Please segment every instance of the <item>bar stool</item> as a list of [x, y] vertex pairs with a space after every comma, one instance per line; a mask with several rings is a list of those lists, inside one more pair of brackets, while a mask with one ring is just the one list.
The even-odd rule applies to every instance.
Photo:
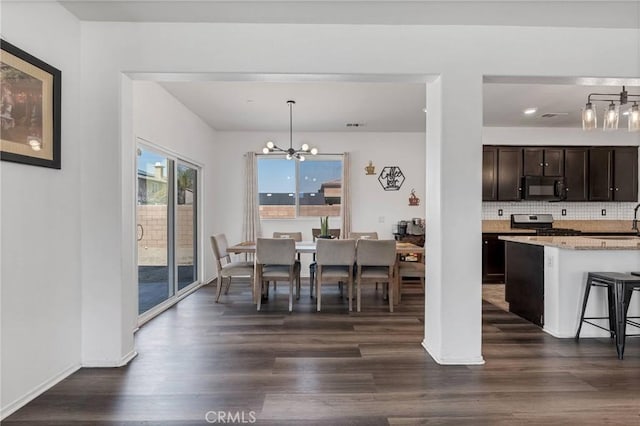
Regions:
[[[579, 339], [581, 329], [583, 322], [604, 330], [609, 331], [611, 338], [615, 336], [618, 359], [623, 359], [626, 333], [626, 326], [628, 322], [633, 326], [639, 327], [640, 325], [633, 321], [629, 321], [627, 317], [627, 311], [633, 290], [640, 289], [640, 276], [616, 272], [589, 272], [587, 278], [585, 292], [579, 325], [575, 338]], [[607, 288], [609, 315], [608, 317], [584, 317], [591, 288], [594, 286]], [[609, 319], [609, 329], [589, 321], [595, 319]]]

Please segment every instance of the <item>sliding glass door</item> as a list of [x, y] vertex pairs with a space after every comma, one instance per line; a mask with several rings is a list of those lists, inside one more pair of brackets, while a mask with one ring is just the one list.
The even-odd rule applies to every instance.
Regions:
[[179, 291], [197, 280], [197, 184], [197, 170], [185, 164], [179, 163], [177, 167], [177, 205], [176, 209], [177, 283]]
[[137, 248], [138, 270], [138, 313], [142, 314], [170, 299], [175, 297], [184, 289], [198, 281], [198, 254], [197, 225], [198, 221], [197, 196], [198, 168], [154, 149], [139, 145], [137, 159]]

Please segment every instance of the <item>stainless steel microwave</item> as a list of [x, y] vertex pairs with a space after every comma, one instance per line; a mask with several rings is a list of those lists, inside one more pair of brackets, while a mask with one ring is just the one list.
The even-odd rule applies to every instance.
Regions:
[[522, 199], [527, 200], [554, 201], [559, 201], [565, 199], [565, 181], [564, 177], [558, 176], [525, 176], [523, 179], [523, 184]]

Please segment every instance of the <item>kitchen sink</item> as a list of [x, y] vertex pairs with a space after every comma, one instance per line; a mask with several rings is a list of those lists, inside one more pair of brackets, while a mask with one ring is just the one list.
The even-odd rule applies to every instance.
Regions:
[[591, 237], [587, 237], [589, 238], [607, 240], [634, 240], [640, 238], [637, 236], [593, 236]]

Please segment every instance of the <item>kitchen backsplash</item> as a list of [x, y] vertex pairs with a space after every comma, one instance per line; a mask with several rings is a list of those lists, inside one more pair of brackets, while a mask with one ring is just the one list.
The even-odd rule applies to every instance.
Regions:
[[[633, 210], [637, 203], [629, 202], [616, 203], [610, 202], [582, 202], [578, 203], [564, 202], [556, 202], [525, 201], [521, 202], [483, 202], [483, 209], [482, 216], [483, 220], [510, 220], [510, 214], [552, 214], [555, 220], [629, 220], [633, 219]], [[566, 215], [562, 216], [563, 209], [566, 210]], [[502, 210], [502, 216], [499, 216], [499, 210]], [[604, 209], [607, 215], [602, 215]]]

